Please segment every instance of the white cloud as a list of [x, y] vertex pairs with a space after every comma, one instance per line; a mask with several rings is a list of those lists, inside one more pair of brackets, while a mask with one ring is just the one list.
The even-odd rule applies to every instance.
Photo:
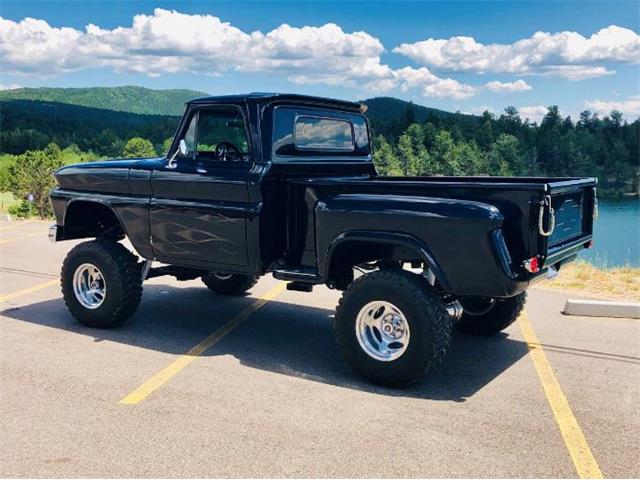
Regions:
[[527, 91], [532, 90], [532, 86], [523, 80], [518, 80], [513, 82], [505, 82], [495, 81], [487, 82], [484, 86], [484, 88], [493, 92], [503, 93], [509, 93]]
[[104, 29], [91, 23], [82, 31], [71, 28], [56, 28], [41, 20], [26, 18], [19, 22], [0, 18], [0, 66], [7, 74], [58, 74], [88, 68], [108, 67], [116, 71], [156, 76], [166, 73], [185, 72], [216, 75], [238, 72], [248, 73], [263, 72], [285, 76], [290, 81], [297, 84], [323, 83], [333, 85], [358, 86], [377, 91], [387, 91], [399, 87], [404, 91], [418, 87], [424, 96], [461, 99], [477, 94], [478, 88], [452, 79], [440, 78], [424, 67], [417, 69], [406, 67], [395, 70], [380, 61], [385, 48], [378, 39], [362, 31], [347, 33], [334, 23], [317, 26], [294, 27], [284, 24], [266, 33], [258, 31], [247, 33], [212, 15], [193, 15], [157, 8], [152, 15], [135, 15], [131, 26]]
[[577, 81], [591, 78], [595, 78], [615, 74], [616, 72], [605, 67], [597, 66], [565, 65], [558, 65], [556, 66], [551, 66], [541, 67], [539, 75], [549, 77], [560, 77], [572, 81]]
[[392, 51], [402, 54], [423, 65], [440, 69], [484, 73], [539, 74], [551, 74], [574, 80], [613, 73], [602, 66], [592, 65], [597, 62], [626, 63], [640, 63], [640, 35], [629, 29], [612, 25], [595, 33], [587, 38], [575, 32], [566, 31], [555, 33], [537, 32], [531, 37], [519, 40], [511, 44], [481, 44], [471, 37], [463, 36], [452, 37], [448, 39], [429, 39], [413, 43], [403, 43]]
[[635, 118], [640, 117], [640, 98], [636, 97], [633, 97], [623, 101], [612, 101], [594, 100], [586, 102], [585, 106], [589, 109], [602, 116], [607, 115], [613, 110], [617, 110], [623, 113], [626, 118], [629, 119], [635, 120]]
[[15, 84], [0, 84], [0, 91], [3, 90], [11, 90], [15, 89], [22, 88], [21, 85]]
[[519, 107], [518, 109], [521, 119], [528, 119], [532, 122], [536, 122], [539, 124], [548, 111], [548, 107], [541, 105], [534, 106], [527, 106]]
[[385, 50], [380, 41], [364, 32], [345, 33], [339, 26], [330, 23], [322, 26], [297, 28], [284, 24], [267, 33], [258, 31], [247, 33], [212, 15], [190, 15], [158, 8], [150, 15], [135, 15], [131, 26], [106, 29], [90, 24], [82, 31], [71, 28], [56, 28], [41, 20], [27, 18], [17, 22], [0, 18], [0, 65], [7, 74], [55, 74], [95, 67], [111, 67], [117, 71], [157, 75], [165, 73], [188, 72], [207, 74], [223, 74], [231, 71], [254, 72], [276, 72], [296, 76], [300, 82], [321, 74], [319, 81], [331, 82], [340, 77], [376, 79], [391, 75], [389, 67], [380, 63], [380, 54]]

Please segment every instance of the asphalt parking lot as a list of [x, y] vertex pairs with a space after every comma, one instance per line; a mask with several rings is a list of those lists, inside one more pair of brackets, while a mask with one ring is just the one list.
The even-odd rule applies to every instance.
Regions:
[[601, 474], [607, 477], [640, 477], [640, 321], [625, 319], [569, 317], [560, 314], [566, 295], [531, 290], [526, 316], [497, 338], [477, 338], [457, 334], [443, 365], [420, 384], [402, 391], [371, 386], [355, 377], [339, 357], [330, 321], [339, 293], [319, 287], [311, 294], [287, 291], [272, 277], [262, 279], [246, 298], [217, 297], [198, 281], [178, 282], [167, 276], [146, 281], [141, 306], [129, 323], [115, 330], [93, 330], [80, 326], [67, 311], [61, 299], [57, 278], [62, 260], [74, 243], [50, 244], [46, 237], [46, 222], [0, 222], [0, 477], [209, 477], [284, 476], [309, 477], [573, 477]]

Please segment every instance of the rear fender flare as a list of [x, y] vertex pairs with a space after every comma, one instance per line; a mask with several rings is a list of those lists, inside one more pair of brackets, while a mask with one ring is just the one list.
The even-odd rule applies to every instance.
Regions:
[[451, 287], [441, 267], [429, 248], [426, 244], [417, 238], [411, 235], [400, 233], [364, 230], [351, 231], [343, 232], [335, 236], [330, 244], [326, 255], [324, 261], [320, 267], [320, 273], [323, 278], [328, 278], [332, 258], [338, 247], [350, 242], [363, 242], [383, 245], [398, 246], [403, 247], [417, 254], [419, 258], [429, 265], [439, 283], [445, 291], [450, 291]]

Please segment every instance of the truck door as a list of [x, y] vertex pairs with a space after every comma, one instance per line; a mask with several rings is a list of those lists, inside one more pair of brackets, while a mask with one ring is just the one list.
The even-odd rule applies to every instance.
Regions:
[[188, 152], [186, 156], [178, 156], [174, 165], [168, 159], [152, 173], [151, 181], [152, 195], [150, 209], [150, 231], [154, 254], [157, 260], [168, 263], [209, 266], [213, 269], [226, 266], [233, 270], [233, 266], [247, 267], [247, 250], [246, 225], [249, 214], [248, 178], [253, 161], [249, 148], [246, 125], [241, 108], [234, 106], [217, 106], [192, 109], [179, 137], [185, 140]]

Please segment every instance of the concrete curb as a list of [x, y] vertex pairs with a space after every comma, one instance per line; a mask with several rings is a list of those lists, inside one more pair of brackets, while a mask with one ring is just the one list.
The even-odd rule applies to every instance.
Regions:
[[586, 300], [568, 299], [565, 304], [563, 313], [567, 315], [609, 317], [640, 319], [640, 303], [634, 302], [612, 301]]

